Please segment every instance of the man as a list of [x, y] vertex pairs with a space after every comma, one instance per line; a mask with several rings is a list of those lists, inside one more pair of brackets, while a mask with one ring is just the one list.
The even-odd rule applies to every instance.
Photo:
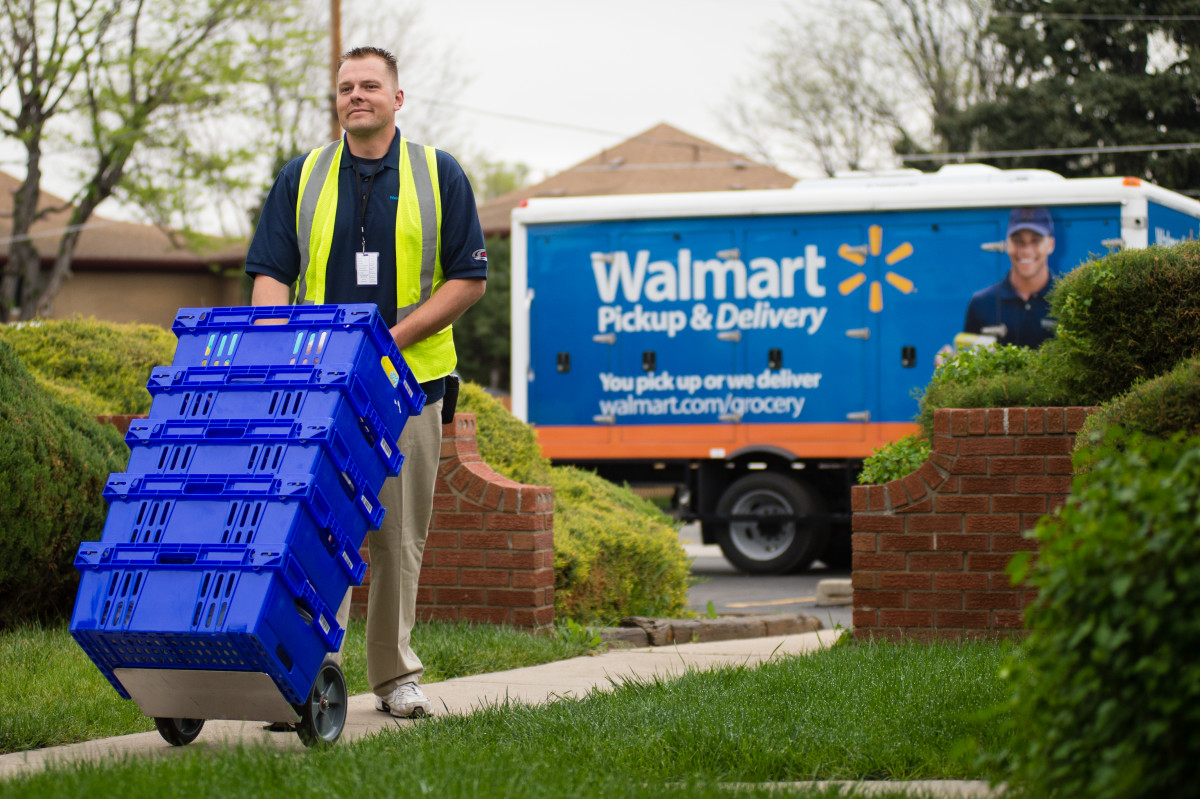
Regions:
[[1006, 249], [1011, 261], [1011, 268], [1003, 280], [974, 294], [968, 304], [963, 332], [996, 334], [998, 342], [1036, 348], [1053, 335], [1055, 322], [1047, 317], [1049, 307], [1046, 297], [1050, 284], [1049, 257], [1055, 246], [1053, 221], [1048, 210], [1042, 207], [1020, 207], [1010, 213], [1007, 235]]
[[[253, 305], [288, 305], [295, 282], [297, 303], [377, 303], [398, 348], [428, 397], [423, 413], [408, 420], [398, 445], [406, 458], [399, 477], [387, 479], [378, 496], [387, 510], [380, 530], [369, 535], [371, 577], [368, 598], [367, 635], [368, 677], [378, 709], [398, 717], [423, 716], [431, 704], [418, 685], [424, 667], [410, 646], [421, 560], [432, 512], [433, 492], [440, 453], [442, 404], [447, 377], [457, 364], [450, 325], [485, 292], [487, 259], [472, 190], [460, 166], [449, 154], [403, 140], [393, 118], [403, 103], [395, 56], [383, 49], [360, 46], [344, 54], [339, 67], [336, 106], [344, 137], [285, 165], [270, 192], [247, 256], [246, 271], [253, 277]], [[337, 614], [343, 627], [349, 616], [349, 593]]]

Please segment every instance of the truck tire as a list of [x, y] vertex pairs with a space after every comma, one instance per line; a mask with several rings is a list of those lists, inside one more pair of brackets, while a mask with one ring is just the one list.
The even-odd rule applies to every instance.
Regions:
[[721, 515], [758, 515], [765, 518], [753, 521], [733, 521], [719, 524], [717, 542], [727, 560], [737, 568], [750, 574], [779, 574], [806, 569], [825, 548], [829, 533], [827, 523], [769, 520], [773, 516], [791, 516], [824, 512], [824, 504], [810, 487], [780, 475], [768, 473], [746, 475], [734, 482], [722, 495], [716, 511]]

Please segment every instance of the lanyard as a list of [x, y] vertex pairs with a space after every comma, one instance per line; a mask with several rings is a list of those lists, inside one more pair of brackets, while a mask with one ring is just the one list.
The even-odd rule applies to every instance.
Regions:
[[[360, 230], [362, 251], [366, 253], [365, 230], [365, 222], [369, 200], [373, 186], [373, 182], [376, 175], [382, 167], [384, 158], [380, 158], [374, 165], [374, 167], [367, 181], [367, 186], [365, 192], [360, 194], [362, 211], [360, 225]], [[358, 159], [352, 156], [351, 157], [352, 164], [355, 172], [357, 185], [361, 185], [362, 179], [358, 169]]]

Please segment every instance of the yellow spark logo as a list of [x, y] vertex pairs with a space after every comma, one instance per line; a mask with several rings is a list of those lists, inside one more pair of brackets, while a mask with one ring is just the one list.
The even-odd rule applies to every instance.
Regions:
[[[871, 256], [878, 256], [882, 253], [883, 233], [882, 227], [878, 225], [871, 225], [868, 230], [869, 237], [867, 246], [855, 246], [843, 243], [838, 250], [838, 254], [841, 258], [858, 266], [865, 266], [868, 251]], [[915, 289], [914, 282], [893, 271], [888, 271], [883, 278], [886, 282], [904, 294], [912, 293]], [[913, 254], [913, 248], [910, 242], [904, 242], [886, 254], [883, 259], [888, 266], [892, 266]], [[868, 308], [876, 314], [883, 310], [882, 284], [878, 281], [870, 281]], [[865, 273], [859, 272], [838, 283], [838, 289], [843, 296], [848, 295], [866, 282], [867, 278]]]

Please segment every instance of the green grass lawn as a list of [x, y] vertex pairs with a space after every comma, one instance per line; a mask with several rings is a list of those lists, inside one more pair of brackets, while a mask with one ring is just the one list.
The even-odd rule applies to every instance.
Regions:
[[[143, 716], [134, 702], [122, 699], [74, 641], [64, 624], [49, 628], [27, 627], [0, 634], [0, 664], [4, 665], [7, 681], [8, 710], [0, 713], [0, 754], [155, 729], [153, 720]], [[421, 623], [413, 630], [413, 644], [426, 666], [425, 682], [535, 665], [585, 654], [592, 644], [581, 630], [562, 628], [558, 635], [534, 635], [527, 631], [502, 626], [441, 623]], [[343, 648], [345, 676], [350, 694], [367, 693], [364, 621], [351, 620]]]
[[[1012, 646], [989, 644], [945, 645], [844, 645], [801, 657], [788, 657], [758, 668], [727, 667], [668, 679], [633, 680], [607, 691], [536, 707], [512, 704], [489, 707], [465, 717], [441, 716], [321, 751], [282, 752], [256, 747], [217, 751], [193, 746], [177, 750], [172, 757], [69, 766], [0, 783], [0, 797], [118, 796], [122, 797], [221, 796], [398, 796], [491, 797], [730, 796], [729, 784], [821, 779], [906, 779], [981, 778], [971, 753], [1002, 749], [996, 719], [986, 713], [1005, 696], [998, 674]], [[736, 795], [779, 795], [765, 788]]]

